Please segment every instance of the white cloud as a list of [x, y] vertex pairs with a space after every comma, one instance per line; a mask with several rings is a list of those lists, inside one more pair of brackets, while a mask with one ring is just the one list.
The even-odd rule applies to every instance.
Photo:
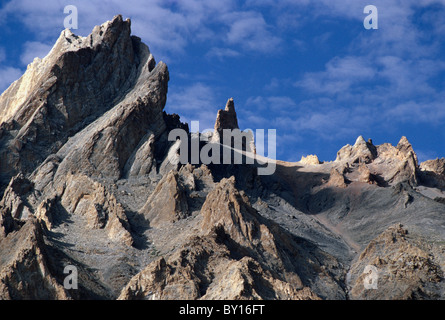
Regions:
[[21, 77], [22, 73], [23, 72], [19, 69], [11, 67], [7, 67], [1, 68], [0, 66], [0, 92], [2, 92], [9, 87], [10, 84]]
[[292, 132], [291, 135], [295, 134], [295, 129], [294, 125], [295, 121], [290, 115], [297, 114], [299, 108], [295, 101], [291, 97], [285, 96], [254, 96], [247, 99], [243, 108], [236, 109], [240, 126], [247, 126], [254, 129], [276, 129], [281, 132]]
[[36, 41], [29, 41], [24, 44], [23, 48], [23, 52], [20, 57], [20, 60], [23, 65], [27, 65], [32, 62], [34, 58], [38, 57], [42, 59], [48, 54], [52, 47], [52, 45]]

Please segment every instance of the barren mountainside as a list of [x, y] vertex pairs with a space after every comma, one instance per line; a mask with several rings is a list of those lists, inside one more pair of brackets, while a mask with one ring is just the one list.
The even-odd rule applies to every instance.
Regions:
[[[322, 162], [313, 154], [293, 163], [277, 161], [273, 175], [258, 175], [259, 162], [239, 164], [195, 164], [178, 162], [180, 146], [190, 141], [169, 141], [168, 134], [175, 129], [184, 129], [191, 141], [194, 136], [176, 114], [165, 113], [169, 76], [166, 64], [157, 62], [139, 38], [131, 35], [131, 22], [119, 16], [95, 28], [88, 37], [80, 37], [67, 30], [63, 31], [49, 54], [32, 62], [22, 77], [11, 85], [0, 97], [0, 299], [445, 299], [445, 158], [419, 163], [415, 151], [405, 136], [396, 146], [389, 144], [376, 145], [360, 136], [352, 146], [348, 144], [339, 150], [335, 161]], [[215, 114], [215, 131], [203, 135], [198, 148], [223, 141], [224, 129], [238, 129], [235, 101], [229, 98], [225, 109]], [[78, 289], [66, 288], [64, 267], [75, 266], [78, 272]], [[256, 153], [251, 139], [243, 143], [241, 151], [231, 148], [232, 153], [242, 152], [244, 160]], [[364, 272], [368, 265], [378, 269], [376, 289], [366, 286], [369, 274]]]

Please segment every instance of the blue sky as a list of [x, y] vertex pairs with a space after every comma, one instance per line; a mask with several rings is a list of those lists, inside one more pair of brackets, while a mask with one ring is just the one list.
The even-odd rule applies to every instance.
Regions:
[[[422, 161], [445, 156], [445, 0], [365, 0], [282, 0], [278, 1], [264, 0], [227, 1], [221, 0], [183, 0], [71, 1], [53, 0], [39, 2], [30, 0], [0, 1], [0, 92], [21, 75], [35, 56], [44, 57], [63, 29], [63, 7], [74, 4], [78, 9], [78, 29], [72, 32], [84, 36], [89, 34], [94, 26], [102, 23], [119, 13], [132, 20], [132, 31], [147, 44], [157, 60], [168, 63], [171, 77], [166, 111], [178, 113], [183, 121], [200, 120], [201, 129], [212, 128], [218, 109], [223, 107], [228, 98], [233, 96], [241, 129], [277, 129], [277, 158], [290, 161], [299, 161], [302, 155], [317, 154], [322, 161], [334, 160], [339, 149], [347, 143], [353, 144], [359, 135], [373, 139], [374, 144], [389, 143], [396, 144], [402, 135], [407, 136]], [[363, 27], [364, 7], [371, 4], [378, 8], [378, 30], [367, 30]]]

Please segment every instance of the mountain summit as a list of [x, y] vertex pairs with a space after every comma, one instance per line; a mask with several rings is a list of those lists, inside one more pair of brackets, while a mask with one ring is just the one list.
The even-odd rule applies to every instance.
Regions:
[[[420, 163], [407, 138], [403, 137], [396, 147], [389, 144], [376, 145], [360, 136], [354, 144], [343, 147], [333, 162], [321, 162], [314, 154], [294, 163], [278, 161], [275, 173], [267, 176], [258, 175], [254, 164], [195, 164], [170, 161], [177, 156], [178, 142], [168, 140], [171, 130], [181, 129], [191, 138], [188, 125], [181, 123], [178, 115], [165, 113], [169, 76], [167, 65], [156, 61], [140, 38], [131, 35], [131, 22], [119, 16], [95, 28], [88, 37], [80, 37], [67, 30], [63, 31], [49, 54], [44, 59], [35, 59], [21, 78], [12, 84], [0, 97], [0, 299], [433, 299], [444, 298], [445, 180], [445, 159], [437, 159]], [[229, 99], [224, 110], [217, 111], [214, 131], [198, 145], [202, 149], [209, 143], [221, 143], [225, 129], [239, 129], [234, 100]], [[66, 286], [66, 267], [77, 269], [77, 288]], [[370, 265], [378, 271], [375, 290], [368, 287]]]

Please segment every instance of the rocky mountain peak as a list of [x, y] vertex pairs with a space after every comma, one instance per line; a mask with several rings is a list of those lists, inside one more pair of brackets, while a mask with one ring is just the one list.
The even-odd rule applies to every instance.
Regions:
[[234, 98], [229, 98], [224, 109], [220, 109], [218, 110], [214, 127], [214, 131], [210, 139], [210, 142], [215, 143], [224, 144], [224, 130], [227, 130], [230, 135], [230, 147], [232, 148], [239, 149], [239, 146], [235, 140], [241, 140], [240, 147], [242, 151], [247, 151], [252, 153], [256, 153], [256, 148], [254, 142], [254, 138], [253, 133], [249, 131], [241, 133], [241, 130], [239, 129], [237, 115], [235, 109]]
[[408, 148], [412, 148], [412, 146], [408, 140], [406, 136], [402, 136], [397, 145], [397, 148], [400, 149], [405, 148], [403, 147]]
[[362, 162], [368, 163], [374, 160], [377, 156], [375, 146], [370, 142], [366, 142], [362, 136], [359, 136], [356, 140], [355, 144], [352, 146], [348, 144], [340, 150], [337, 154], [336, 162], [351, 163], [349, 164]]
[[[233, 98], [229, 98], [227, 102], [225, 107], [225, 111], [231, 114], [236, 114], [235, 109], [234, 101]], [[237, 123], [236, 124], [237, 126]]]
[[238, 125], [238, 121], [233, 98], [229, 98], [227, 102], [225, 108], [218, 110], [216, 119], [214, 127], [214, 141], [222, 142], [223, 136], [223, 130], [228, 129], [232, 130], [235, 129], [239, 129]]
[[50, 54], [60, 55], [61, 52], [76, 51], [80, 49], [89, 48], [94, 49], [100, 46], [104, 48], [111, 48], [118, 42], [129, 42], [131, 39], [131, 20], [129, 19], [123, 20], [122, 15], [116, 15], [113, 19], [102, 24], [94, 27], [91, 33], [85, 37], [79, 36], [73, 33], [69, 28], [62, 31], [53, 49], [48, 56], [49, 59], [52, 55]]

